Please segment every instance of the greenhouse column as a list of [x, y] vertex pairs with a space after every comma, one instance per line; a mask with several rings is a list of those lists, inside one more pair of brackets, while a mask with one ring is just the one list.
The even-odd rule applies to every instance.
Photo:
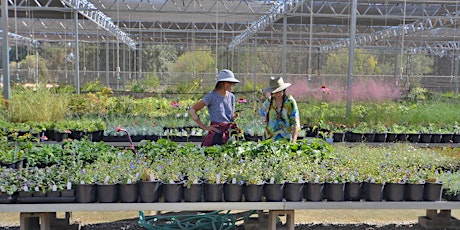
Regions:
[[79, 45], [78, 18], [78, 11], [76, 10], [74, 11], [75, 25], [75, 61], [75, 77], [74, 77], [76, 89], [77, 89], [77, 94], [80, 94], [80, 72], [79, 67], [80, 69], [79, 62]]
[[8, 33], [8, 9], [7, 0], [1, 0], [2, 10], [1, 8], [2, 16], [2, 37], [3, 35], [2, 42], [2, 63], [3, 85], [3, 95], [4, 99], [9, 100], [10, 98], [10, 81], [9, 60], [9, 54]]
[[[287, 15], [284, 15], [283, 20], [283, 41], [282, 41], [283, 46], [282, 55], [282, 75], [285, 79], [286, 77], [287, 68], [286, 65], [286, 49], [287, 31]], [[284, 9], [286, 9], [286, 2], [283, 4], [285, 4]]]
[[454, 72], [455, 86], [454, 93], [457, 94], [458, 94], [459, 88], [459, 61], [460, 57], [457, 52], [458, 51], [454, 51], [454, 61], [455, 59], [454, 66]]
[[354, 64], [354, 51], [355, 47], [356, 25], [356, 21], [357, 15], [356, 17], [357, 7], [357, 0], [353, 0], [352, 5], [350, 28], [350, 35], [349, 56], [349, 63], [348, 74], [347, 95], [346, 115], [347, 119], [351, 117], [352, 92], [352, 88]]

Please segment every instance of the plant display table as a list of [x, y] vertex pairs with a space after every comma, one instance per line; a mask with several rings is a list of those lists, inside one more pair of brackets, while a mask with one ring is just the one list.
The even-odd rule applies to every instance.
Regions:
[[[288, 215], [287, 222], [289, 229], [294, 229], [294, 210], [309, 209], [406, 209], [425, 209], [427, 214], [418, 218], [420, 224], [427, 229], [438, 228], [441, 226], [448, 228], [460, 228], [460, 221], [451, 216], [451, 209], [460, 209], [460, 202], [437, 201], [433, 202], [370, 202], [361, 201], [353, 202], [289, 202], [283, 201], [281, 202], [201, 202], [155, 203], [71, 203], [49, 204], [0, 204], [0, 212], [19, 212], [21, 220], [21, 229], [29, 229], [33, 224], [40, 225], [39, 229], [44, 230], [51, 229], [58, 224], [62, 227], [64, 221], [56, 219], [55, 212], [63, 212], [70, 213], [74, 211], [89, 211], [93, 212], [114, 211], [137, 211], [141, 210], [152, 211], [201, 211], [224, 210], [269, 210], [269, 222], [270, 229], [276, 229], [276, 215]], [[40, 221], [30, 219], [32, 217], [40, 218]], [[65, 229], [72, 229], [70, 225]], [[66, 215], [68, 221], [69, 214]]]

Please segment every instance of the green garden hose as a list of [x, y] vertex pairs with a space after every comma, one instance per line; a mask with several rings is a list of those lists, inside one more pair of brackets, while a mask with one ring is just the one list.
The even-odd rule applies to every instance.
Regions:
[[171, 230], [184, 229], [191, 230], [195, 229], [206, 230], [221, 230], [234, 229], [236, 222], [247, 219], [253, 214], [257, 212], [253, 210], [242, 216], [238, 218], [236, 216], [242, 213], [230, 213], [230, 211], [223, 213], [220, 211], [215, 211], [207, 213], [202, 213], [190, 215], [170, 215], [164, 216], [160, 215], [156, 216], [149, 216], [145, 217], [143, 211], [139, 211], [139, 219], [138, 223], [146, 229], [151, 230]]

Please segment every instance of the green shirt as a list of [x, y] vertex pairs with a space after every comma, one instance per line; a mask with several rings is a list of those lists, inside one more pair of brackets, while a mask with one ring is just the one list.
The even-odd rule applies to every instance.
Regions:
[[269, 113], [268, 120], [266, 122], [266, 126], [264, 136], [265, 139], [272, 138], [275, 140], [286, 139], [292, 139], [292, 128], [296, 128], [300, 129], [300, 125], [299, 112], [296, 101], [292, 96], [288, 96], [284, 103], [283, 107], [281, 111], [281, 115], [279, 119], [277, 114], [275, 105], [273, 103], [270, 108], [270, 101], [268, 100], [263, 103], [263, 107], [259, 111], [262, 116], [266, 118], [267, 111]]

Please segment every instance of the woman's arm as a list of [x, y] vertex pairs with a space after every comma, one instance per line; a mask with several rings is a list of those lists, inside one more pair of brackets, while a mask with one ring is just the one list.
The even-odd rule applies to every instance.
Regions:
[[292, 109], [290, 117], [291, 133], [292, 137], [291, 141], [292, 143], [296, 143], [296, 139], [297, 140], [300, 128], [300, 123], [299, 112], [297, 104], [294, 98], [291, 97], [292, 107]]
[[197, 123], [200, 128], [206, 131], [211, 132], [215, 132], [219, 130], [216, 127], [212, 126], [207, 126], [203, 124], [201, 120], [197, 114], [198, 111], [202, 109], [206, 106], [205, 102], [202, 100], [200, 100], [191, 107], [188, 111], [192, 119]]
[[298, 138], [299, 129], [296, 125], [296, 127], [293, 127], [292, 130], [292, 136], [291, 143], [296, 143], [297, 138]]

